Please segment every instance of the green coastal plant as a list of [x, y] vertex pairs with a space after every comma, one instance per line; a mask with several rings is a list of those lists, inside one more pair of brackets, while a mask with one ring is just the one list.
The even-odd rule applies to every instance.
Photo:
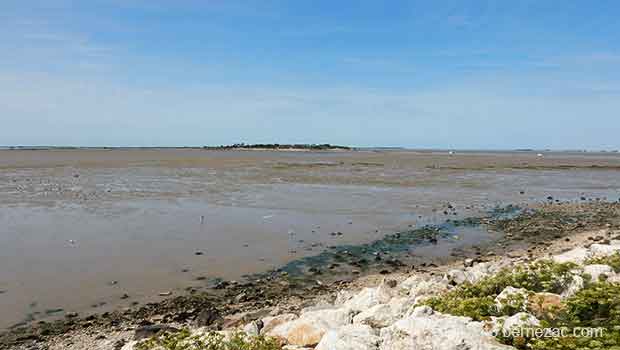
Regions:
[[613, 268], [613, 269], [616, 273], [620, 273], [620, 253], [617, 253], [617, 252], [612, 255], [605, 257], [600, 257], [592, 258], [586, 261], [586, 265], [593, 264], [599, 264], [608, 265]]
[[465, 283], [442, 295], [428, 299], [422, 303], [437, 311], [460, 316], [466, 316], [478, 321], [487, 320], [492, 316], [509, 316], [521, 311], [526, 300], [523, 296], [513, 295], [507, 301], [501, 311], [497, 309], [494, 300], [506, 287], [524, 288], [531, 292], [543, 292], [558, 293], [566, 287], [572, 279], [571, 271], [577, 266], [571, 263], [565, 263], [561, 264], [546, 260], [541, 260], [528, 265], [517, 266], [511, 269], [503, 269], [493, 276], [485, 278], [476, 283]]
[[[541, 321], [541, 327], [548, 329], [563, 329], [565, 332], [563, 336], [530, 338], [524, 340], [523, 344], [517, 347], [521, 349], [546, 350], [595, 349], [620, 350], [620, 285], [607, 282], [590, 283], [582, 290], [566, 301], [563, 308], [559, 309], [557, 316], [551, 321]], [[502, 341], [507, 344], [515, 345], [515, 339], [504, 339]]]
[[620, 287], [618, 284], [606, 282], [592, 283], [565, 302], [567, 307], [565, 311], [568, 318], [566, 321], [569, 325], [584, 327], [620, 327]]
[[[505, 344], [511, 345], [519, 349], [544, 350], [620, 350], [620, 284], [603, 281], [587, 282], [583, 289], [550, 310], [552, 315], [540, 319], [540, 327], [534, 328], [547, 336], [536, 336], [533, 331], [527, 336], [513, 337], [498, 333], [498, 340]], [[539, 261], [528, 265], [518, 266], [513, 269], [505, 269], [492, 276], [473, 284], [465, 283], [442, 295], [427, 299], [424, 303], [437, 311], [458, 316], [467, 316], [479, 321], [489, 320], [491, 316], [509, 316], [521, 311], [523, 296], [515, 296], [503, 303], [508, 306], [498, 310], [494, 302], [495, 297], [506, 287], [524, 288], [531, 292], [543, 292], [560, 293], [572, 279], [576, 264], [560, 264], [550, 261]], [[616, 254], [609, 257], [592, 259], [585, 263], [608, 264], [616, 270], [620, 267], [620, 255]], [[561, 336], [549, 336], [549, 330], [562, 331]]]
[[173, 333], [168, 332], [137, 344], [136, 349], [141, 350], [280, 350], [283, 348], [276, 339], [262, 336], [250, 336], [244, 333], [240, 332], [233, 333], [227, 337], [222, 334], [215, 332], [210, 332], [204, 335], [192, 335], [188, 329], [184, 329], [180, 331]]

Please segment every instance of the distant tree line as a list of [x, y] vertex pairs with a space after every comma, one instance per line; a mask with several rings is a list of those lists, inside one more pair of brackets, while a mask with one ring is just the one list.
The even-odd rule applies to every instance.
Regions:
[[313, 150], [351, 150], [352, 148], [347, 146], [343, 146], [327, 144], [276, 144], [278, 143], [270, 144], [254, 144], [236, 143], [231, 145], [209, 146], [204, 146], [203, 149], [215, 149], [219, 150], [238, 149], [275, 149], [273, 150], [282, 149], [290, 149]]

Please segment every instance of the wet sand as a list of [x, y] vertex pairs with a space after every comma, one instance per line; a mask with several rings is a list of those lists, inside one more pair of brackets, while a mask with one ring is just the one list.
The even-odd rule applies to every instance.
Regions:
[[[100, 311], [158, 299], [158, 293], [170, 291], [180, 294], [185, 287], [206, 285], [213, 278], [237, 279], [246, 274], [261, 272], [300, 258], [315, 255], [334, 245], [367, 243], [399, 230], [444, 222], [448, 218], [463, 218], [479, 215], [498, 205], [535, 203], [551, 196], [555, 199], [578, 200], [582, 197], [616, 200], [620, 197], [620, 154], [547, 153], [542, 157], [523, 152], [463, 153], [399, 151], [312, 152], [165, 150], [88, 150], [0, 151], [0, 290], [1, 328], [26, 320], [28, 314], [42, 320], [56, 309], [80, 313]], [[458, 246], [453, 244], [446, 249], [416, 247], [411, 251], [418, 256], [446, 254]], [[468, 244], [485, 239], [484, 235], [462, 229], [460, 233]], [[120, 300], [126, 292], [130, 299]]]

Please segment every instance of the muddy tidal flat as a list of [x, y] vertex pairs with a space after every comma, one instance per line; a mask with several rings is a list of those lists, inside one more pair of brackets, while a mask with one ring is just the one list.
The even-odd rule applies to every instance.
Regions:
[[[246, 276], [286, 267], [304, 269], [297, 262], [306, 262], [342, 247], [369, 247], [399, 232], [442, 226], [465, 219], [487, 216], [493, 209], [509, 206], [524, 208], [542, 203], [614, 201], [620, 200], [620, 155], [615, 153], [523, 152], [468, 152], [385, 150], [327, 151], [220, 151], [193, 149], [117, 149], [109, 150], [0, 150], [0, 325], [0, 329], [31, 322], [106, 311], [143, 304], [186, 293], [187, 288], [198, 289], [215, 285], [222, 280], [241, 280]], [[410, 241], [404, 249], [418, 260], [446, 257], [455, 252], [499, 238], [497, 233], [464, 225], [449, 226], [450, 235], [436, 241]], [[357, 267], [340, 266], [344, 275]]]

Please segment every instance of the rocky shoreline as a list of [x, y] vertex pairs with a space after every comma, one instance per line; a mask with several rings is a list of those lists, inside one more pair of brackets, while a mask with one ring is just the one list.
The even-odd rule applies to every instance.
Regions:
[[[0, 348], [35, 349], [131, 349], [137, 340], [170, 331], [189, 329], [189, 335], [203, 332], [242, 329], [250, 333], [276, 337], [291, 345], [322, 349], [399, 349], [396, 337], [402, 330], [394, 330], [393, 334], [384, 333], [384, 329], [408, 322], [404, 316], [432, 324], [445, 322], [456, 329], [475, 321], [464, 321], [461, 315], [449, 316], [433, 311], [426, 306], [420, 306], [410, 313], [403, 313], [401, 308], [411, 308], [411, 302], [427, 293], [433, 295], [461, 284], [474, 282], [478, 273], [488, 276], [508, 265], [520, 265], [574, 247], [584, 247], [594, 243], [614, 247], [620, 224], [620, 204], [591, 201], [576, 203], [558, 203], [550, 200], [545, 204], [519, 210], [518, 215], [499, 215], [513, 213], [516, 208], [509, 207], [488, 217], [453, 222], [452, 225], [485, 225], [501, 234], [485, 244], [469, 247], [437, 261], [418, 261], [395, 250], [382, 254], [386, 244], [403, 245], [419, 240], [432, 244], [441, 238], [441, 231], [426, 229], [391, 235], [377, 243], [356, 249], [337, 247], [321, 258], [294, 267], [298, 269], [303, 266], [304, 273], [287, 272], [286, 268], [251, 277], [242, 282], [221, 281], [208, 291], [189, 290], [187, 295], [140, 307], [81, 318], [70, 314], [65, 320], [39, 323], [13, 329], [0, 336]], [[346, 348], [336, 344], [356, 344], [352, 339], [368, 343]], [[376, 313], [388, 319], [375, 319]], [[447, 350], [450, 339], [444, 339], [445, 343]], [[363, 304], [372, 298], [372, 305]], [[497, 340], [489, 338], [489, 345]]]

